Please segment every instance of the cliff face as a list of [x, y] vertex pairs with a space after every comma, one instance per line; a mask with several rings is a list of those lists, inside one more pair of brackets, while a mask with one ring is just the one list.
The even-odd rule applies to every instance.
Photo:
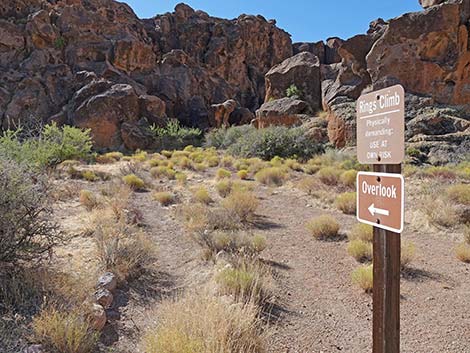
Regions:
[[204, 127], [211, 125], [210, 104], [234, 98], [243, 106], [254, 110], [261, 104], [265, 93], [264, 75], [271, 67], [292, 55], [291, 36], [260, 16], [243, 15], [233, 20], [224, 20], [211, 17], [201, 11], [196, 11], [183, 4], [177, 5], [174, 13], [169, 13], [147, 20], [139, 20], [127, 5], [110, 0], [39, 0], [29, 1], [7, 0], [0, 5], [0, 120], [2, 128], [14, 127], [35, 119], [43, 121], [52, 120], [91, 128], [98, 146], [112, 148], [137, 146], [145, 148], [148, 141], [145, 126], [152, 123], [161, 124], [166, 116], [175, 117], [188, 124]]
[[[325, 42], [292, 44], [288, 34], [260, 16], [242, 15], [232, 20], [215, 18], [182, 4], [176, 6], [175, 11], [144, 20], [139, 19], [127, 5], [111, 0], [4, 0], [0, 6], [0, 126], [5, 129], [36, 120], [61, 122], [91, 128], [98, 147], [119, 148], [144, 148], [151, 143], [146, 128], [150, 124], [163, 124], [167, 116], [177, 118], [184, 123], [205, 128], [214, 124], [211, 104], [234, 98], [243, 107], [255, 111], [263, 102], [282, 99], [287, 89], [294, 83], [302, 94], [302, 109], [283, 117], [283, 104], [271, 103], [270, 107], [260, 109], [263, 125], [270, 125], [270, 117], [280, 124], [292, 122], [301, 123], [321, 107], [328, 112], [328, 139], [338, 147], [354, 144], [355, 134], [354, 102], [363, 93], [401, 82], [407, 93], [407, 141], [438, 161], [440, 156], [458, 153], [469, 149], [470, 75], [469, 2], [460, 0], [420, 0], [425, 10], [386, 21], [380, 19], [371, 23], [369, 31], [346, 40], [331, 38]], [[316, 130], [325, 124], [313, 124]]]

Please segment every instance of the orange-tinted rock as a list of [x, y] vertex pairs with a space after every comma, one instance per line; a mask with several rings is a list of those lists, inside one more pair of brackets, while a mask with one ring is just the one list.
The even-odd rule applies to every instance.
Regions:
[[445, 104], [466, 105], [470, 102], [470, 53], [468, 45], [469, 34], [466, 24], [470, 16], [470, 3], [465, 1], [460, 4], [445, 4], [419, 13], [407, 14], [391, 20], [385, 33], [377, 41], [367, 56], [367, 68], [371, 76], [374, 88], [381, 88], [394, 83], [401, 83], [407, 92], [432, 96], [436, 102]]

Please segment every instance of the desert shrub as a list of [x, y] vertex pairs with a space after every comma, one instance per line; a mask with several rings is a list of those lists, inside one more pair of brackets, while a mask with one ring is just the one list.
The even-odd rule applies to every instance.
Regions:
[[171, 158], [173, 154], [174, 151], [164, 150], [163, 150], [159, 153], [162, 153], [160, 154], [167, 158]]
[[202, 141], [202, 131], [197, 128], [183, 127], [177, 119], [172, 119], [167, 122], [166, 126], [162, 127], [154, 125], [150, 126], [150, 130], [154, 135], [157, 148], [162, 149], [169, 149], [178, 150], [190, 145], [199, 145]]
[[199, 186], [201, 187], [197, 187], [192, 190], [192, 196], [194, 201], [197, 202], [204, 204], [209, 204], [213, 201], [210, 195], [208, 189], [203, 186]]
[[335, 203], [336, 207], [341, 211], [346, 214], [355, 214], [356, 210], [356, 192], [347, 192], [341, 194], [336, 197]]
[[157, 201], [163, 206], [167, 206], [173, 203], [175, 199], [174, 195], [172, 193], [164, 191], [160, 192], [156, 192], [153, 194], [153, 198]]
[[318, 153], [322, 150], [322, 145], [313, 143], [306, 135], [306, 131], [300, 127], [295, 128], [281, 127], [270, 127], [263, 129], [257, 129], [251, 126], [243, 126], [239, 127], [231, 127], [227, 129], [220, 129], [206, 136], [206, 143], [211, 146], [228, 149], [229, 153], [236, 156], [245, 157], [258, 157], [264, 160], [271, 160], [274, 156], [285, 157], [287, 158], [296, 156], [304, 159]]
[[8, 158], [18, 162], [40, 167], [54, 166], [65, 160], [78, 159], [89, 159], [91, 156], [92, 143], [91, 141], [90, 130], [83, 130], [69, 126], [58, 127], [55, 123], [45, 126], [42, 130], [33, 135], [26, 133], [21, 129], [14, 131], [10, 130], [3, 133], [0, 137], [0, 153]]
[[437, 178], [451, 180], [455, 179], [457, 176], [457, 174], [455, 170], [448, 166], [432, 166], [424, 168], [420, 171], [419, 175], [424, 177], [431, 178]]
[[208, 156], [206, 159], [207, 165], [210, 167], [214, 167], [218, 166], [220, 161], [218, 157], [219, 156]]
[[463, 242], [457, 246], [455, 250], [456, 256], [459, 260], [466, 263], [470, 263], [470, 244], [466, 242]]
[[140, 190], [144, 188], [145, 186], [145, 182], [135, 174], [129, 174], [122, 177], [122, 181], [123, 181], [125, 185], [129, 186], [131, 189], [136, 190]]
[[313, 195], [317, 194], [318, 191], [323, 190], [324, 185], [320, 183], [318, 179], [314, 177], [309, 176], [303, 178], [297, 183], [297, 187], [301, 190], [305, 192], [309, 195]]
[[372, 264], [367, 266], [361, 266], [355, 269], [352, 274], [351, 276], [352, 280], [353, 283], [358, 286], [366, 292], [368, 293], [372, 292], [373, 286], [373, 268]]
[[332, 239], [338, 237], [338, 233], [340, 228], [340, 226], [336, 219], [331, 216], [327, 215], [323, 215], [310, 220], [306, 225], [307, 229], [313, 237], [320, 240]]
[[98, 206], [98, 200], [96, 196], [92, 191], [88, 190], [82, 190], [80, 191], [79, 200], [80, 204], [82, 204], [86, 209], [90, 211]]
[[50, 190], [47, 178], [23, 165], [19, 165], [13, 161], [0, 157], [0, 183], [1, 187], [0, 198], [0, 262], [12, 262], [23, 260], [39, 259], [61, 240], [61, 235], [59, 228], [52, 220], [52, 210], [49, 195]]
[[237, 176], [242, 180], [244, 180], [248, 179], [248, 176], [249, 174], [247, 170], [242, 169], [237, 172]]
[[98, 259], [102, 269], [106, 271], [110, 271], [116, 274], [120, 280], [124, 280], [128, 278], [138, 275], [145, 267], [154, 262], [156, 255], [156, 247], [154, 242], [144, 233], [125, 223], [125, 220], [118, 220], [115, 218], [101, 217], [95, 226], [94, 235], [94, 239], [96, 244]]
[[297, 160], [288, 158], [284, 161], [284, 165], [290, 169], [296, 171], [303, 171], [303, 167], [302, 166]]
[[263, 184], [270, 186], [278, 186], [282, 185], [287, 178], [287, 174], [285, 170], [281, 168], [275, 167], [269, 167], [271, 168], [266, 168], [259, 171], [255, 174], [255, 180]]
[[342, 184], [348, 187], [354, 187], [356, 183], [357, 170], [348, 170], [346, 171], [344, 171], [340, 176], [340, 180]]
[[348, 235], [348, 239], [351, 241], [356, 240], [360, 240], [366, 242], [372, 243], [373, 241], [373, 227], [370, 225], [362, 223], [356, 223], [352, 228]]
[[258, 234], [256, 234], [252, 237], [251, 241], [253, 250], [255, 253], [259, 253], [263, 251], [266, 247], [267, 246], [267, 242], [266, 238], [262, 235]]
[[340, 179], [341, 174], [341, 170], [338, 169], [334, 167], [325, 167], [320, 169], [317, 173], [318, 178], [325, 184], [330, 186], [334, 186], [338, 184]]
[[321, 167], [318, 165], [308, 163], [304, 165], [303, 168], [304, 173], [311, 175], [315, 174], [316, 173], [320, 170]]
[[102, 157], [103, 157], [108, 160], [112, 160], [116, 162], [117, 161], [121, 160], [123, 156], [123, 153], [114, 151], [116, 152], [109, 152], [102, 155]]
[[226, 149], [230, 146], [234, 144], [244, 135], [250, 131], [252, 131], [252, 127], [248, 125], [242, 125], [244, 126], [225, 128], [226, 127], [211, 130], [210, 132], [206, 134], [205, 139], [206, 140], [205, 145], [210, 147], [214, 147], [218, 149]]
[[437, 197], [434, 194], [424, 198], [421, 208], [427, 216], [431, 224], [438, 226], [445, 227], [455, 227], [460, 221], [458, 212], [454, 203], [445, 198]]
[[227, 168], [232, 167], [234, 162], [234, 158], [231, 156], [225, 156], [221, 159], [220, 164], [221, 166]]
[[175, 177], [176, 181], [181, 185], [185, 185], [187, 181], [187, 175], [184, 173], [180, 172], [176, 172]]
[[245, 303], [252, 303], [261, 304], [267, 302], [272, 296], [272, 278], [268, 268], [257, 261], [242, 259], [237, 262], [233, 267], [226, 267], [219, 272], [215, 278], [220, 290], [221, 294], [231, 296], [237, 301]]
[[92, 182], [97, 180], [100, 178], [91, 170], [83, 170], [81, 173], [81, 177], [85, 180]]
[[413, 260], [415, 256], [416, 250], [415, 244], [409, 241], [406, 241], [401, 243], [401, 256], [400, 261], [402, 269], [406, 268]]
[[176, 175], [176, 171], [170, 167], [168, 166], [157, 166], [150, 169], [150, 174], [155, 178], [160, 178], [165, 177], [170, 180], [171, 180], [175, 179]]
[[166, 301], [162, 302], [157, 326], [146, 333], [143, 339], [143, 350], [147, 353], [191, 353], [195, 352], [216, 353], [242, 352], [247, 353], [262, 353], [266, 351], [265, 338], [262, 328], [262, 322], [258, 315], [257, 307], [251, 304], [236, 305], [219, 297], [204, 293], [185, 295], [178, 300]]
[[456, 184], [448, 187], [446, 191], [447, 196], [451, 201], [468, 206], [470, 206], [470, 184]]
[[302, 96], [302, 92], [295, 84], [291, 84], [286, 90], [286, 97], [296, 97], [301, 98]]
[[269, 162], [269, 164], [273, 167], [281, 167], [284, 163], [284, 159], [282, 157], [275, 155]]
[[233, 191], [229, 196], [222, 201], [223, 207], [229, 211], [237, 215], [242, 222], [246, 222], [254, 218], [255, 212], [259, 205], [259, 201], [253, 193], [244, 191]]
[[373, 260], [372, 259], [372, 244], [368, 242], [358, 239], [356, 239], [349, 242], [347, 250], [349, 255], [350, 255], [358, 261], [360, 262]]
[[55, 352], [72, 353], [90, 353], [95, 352], [95, 348], [98, 341], [99, 335], [91, 329], [90, 325], [76, 312], [72, 311], [59, 311], [53, 308], [46, 308], [41, 311], [33, 320], [32, 324], [33, 334], [35, 341], [41, 344], [47, 349]]
[[217, 191], [221, 197], [227, 197], [232, 191], [233, 186], [233, 182], [231, 180], [227, 179], [224, 179], [220, 181], [215, 185]]
[[216, 174], [216, 178], [219, 179], [230, 178], [231, 176], [231, 172], [223, 168], [221, 168], [217, 170]]
[[146, 151], [142, 151], [138, 150], [130, 157], [134, 160], [138, 162], [145, 162], [147, 160], [148, 154]]

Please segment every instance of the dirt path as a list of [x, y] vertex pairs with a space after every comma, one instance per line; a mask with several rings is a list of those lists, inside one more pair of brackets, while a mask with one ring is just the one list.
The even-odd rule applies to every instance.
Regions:
[[141, 211], [145, 230], [154, 240], [158, 247], [158, 258], [155, 264], [155, 271], [144, 274], [136, 280], [130, 282], [119, 294], [116, 320], [112, 321], [106, 329], [106, 336], [109, 341], [105, 342], [108, 347], [112, 347], [116, 352], [125, 353], [133, 353], [142, 352], [140, 344], [143, 332], [155, 323], [160, 302], [166, 298], [173, 298], [184, 290], [205, 282], [210, 274], [210, 264], [205, 263], [201, 260], [200, 251], [185, 231], [181, 223], [176, 219], [173, 207], [163, 207], [151, 199], [151, 193], [135, 193], [132, 203]]
[[[296, 190], [281, 188], [272, 196], [268, 190], [264, 190], [261, 214], [280, 226], [265, 231], [269, 246], [263, 257], [277, 264], [277, 282], [279, 286], [280, 321], [274, 328], [274, 333], [271, 339], [270, 352], [345, 352], [358, 353], [371, 351], [372, 301], [370, 297], [351, 285], [350, 273], [358, 265], [346, 252], [346, 241], [330, 242], [316, 241], [309, 236], [304, 227], [305, 222], [312, 217], [325, 213], [333, 214], [342, 224], [341, 231], [345, 232], [356, 222], [354, 218], [334, 211], [329, 212], [308, 206], [312, 200]], [[401, 320], [402, 324], [402, 353], [470, 353], [470, 266], [457, 261], [451, 251], [456, 244], [439, 234], [427, 234], [405, 233], [403, 237], [411, 240], [416, 244], [418, 252], [411, 271], [402, 278]]]

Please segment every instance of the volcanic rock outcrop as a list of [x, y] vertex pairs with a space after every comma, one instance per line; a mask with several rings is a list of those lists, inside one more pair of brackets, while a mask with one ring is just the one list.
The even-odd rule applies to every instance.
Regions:
[[[310, 134], [323, 141], [327, 135], [330, 143], [340, 148], [355, 145], [355, 102], [361, 94], [400, 82], [406, 90], [406, 137], [409, 144], [426, 155], [426, 162], [441, 163], [458, 158], [469, 149], [470, 79], [470, 2], [463, 0], [420, 0], [424, 10], [388, 20], [379, 19], [372, 22], [367, 32], [345, 40], [334, 37], [322, 42], [292, 44], [289, 34], [261, 16], [243, 15], [231, 20], [215, 18], [184, 4], [177, 5], [174, 12], [143, 20], [139, 19], [128, 5], [111, 0], [4, 0], [0, 6], [0, 128], [15, 128], [31, 121], [54, 121], [90, 128], [98, 148], [149, 148], [153, 140], [148, 128], [152, 124], [163, 126], [168, 118], [176, 118], [184, 124], [205, 129], [216, 125], [214, 105], [233, 99], [239, 104], [229, 116], [229, 123], [249, 123], [255, 116], [257, 126], [306, 124]], [[295, 85], [299, 97], [286, 98], [287, 88]], [[319, 108], [326, 111], [327, 121], [314, 119]]]
[[[186, 124], [205, 128], [214, 125], [210, 104], [236, 99], [242, 106], [253, 111], [260, 106], [265, 95], [264, 74], [272, 67], [292, 55], [293, 51], [289, 35], [261, 16], [242, 15], [233, 20], [225, 20], [211, 17], [202, 11], [196, 11], [184, 4], [177, 5], [175, 11], [146, 20], [140, 20], [128, 5], [110, 0], [35, 0], [31, 1], [4, 0], [0, 6], [0, 125], [3, 129], [17, 127], [32, 119], [46, 122], [52, 120], [91, 128], [97, 147], [114, 148], [144, 148], [149, 145], [147, 129], [150, 124], [161, 124], [167, 117], [176, 118]], [[245, 121], [248, 115], [244, 110], [243, 114]]]

